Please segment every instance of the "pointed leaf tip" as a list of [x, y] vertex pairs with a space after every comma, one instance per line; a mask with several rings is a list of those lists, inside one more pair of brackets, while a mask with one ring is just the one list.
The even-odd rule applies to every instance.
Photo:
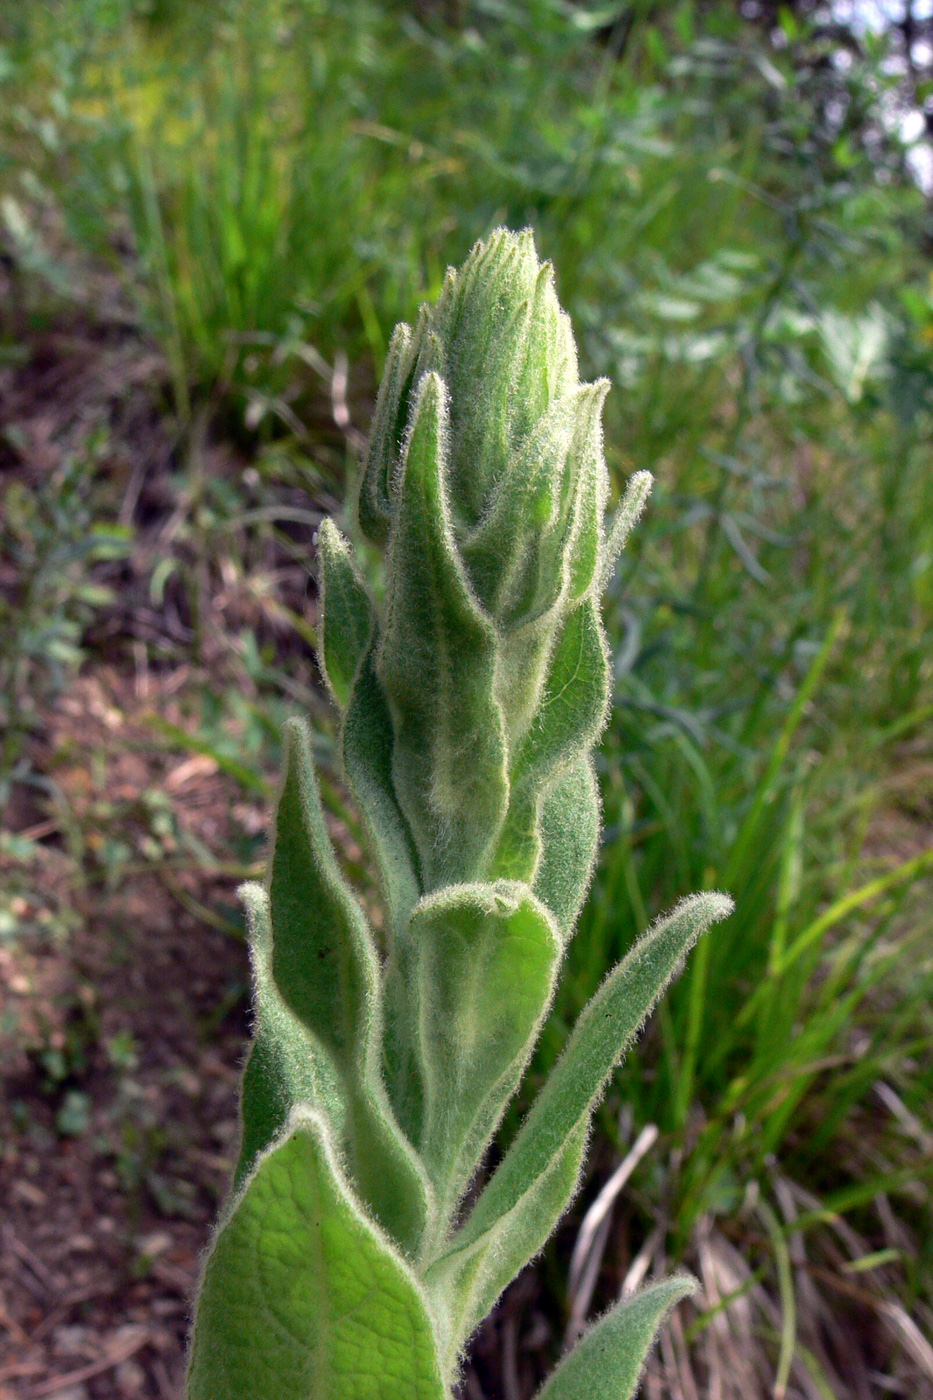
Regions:
[[313, 761], [311, 735], [303, 721], [291, 718], [284, 727], [284, 762], [269, 883], [272, 935], [272, 973], [284, 1003], [347, 1069], [352, 1064], [359, 1037], [370, 1017], [377, 975], [376, 955], [365, 917], [339, 866], [326, 823]]
[[537, 1400], [578, 1400], [587, 1395], [603, 1400], [629, 1400], [634, 1395], [648, 1354], [665, 1319], [676, 1304], [697, 1290], [697, 1282], [687, 1275], [675, 1275], [621, 1302], [592, 1326], [565, 1358], [538, 1393]]
[[708, 924], [720, 922], [731, 916], [735, 908], [734, 900], [729, 894], [719, 891], [706, 891], [687, 897], [675, 908], [674, 913], [678, 913], [688, 906], [702, 912]]
[[614, 572], [618, 559], [631, 531], [637, 523], [644, 511], [653, 486], [653, 476], [648, 470], [640, 470], [633, 474], [628, 483], [622, 500], [614, 516], [603, 551], [603, 557], [598, 586], [600, 595], [604, 592]]
[[246, 912], [248, 938], [252, 946], [268, 938], [267, 922], [263, 917], [268, 907], [268, 899], [265, 889], [258, 881], [248, 881], [238, 886], [236, 893]]
[[340, 709], [346, 709], [356, 674], [368, 643], [373, 625], [373, 610], [366, 590], [354, 567], [349, 544], [329, 518], [323, 521], [318, 538], [320, 567], [321, 619], [319, 660], [322, 673], [332, 697]]

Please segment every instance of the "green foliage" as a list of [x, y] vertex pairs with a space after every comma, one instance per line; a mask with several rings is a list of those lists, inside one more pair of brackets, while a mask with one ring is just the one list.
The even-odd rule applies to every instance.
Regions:
[[92, 474], [83, 460], [71, 459], [39, 491], [16, 479], [9, 480], [0, 494], [0, 556], [15, 569], [16, 587], [0, 595], [0, 762], [0, 808], [4, 804], [11, 773], [34, 721], [36, 702], [62, 690], [83, 659], [83, 634], [91, 619], [113, 599], [112, 590], [94, 577], [94, 565], [123, 559], [130, 548], [130, 534], [126, 527], [96, 517], [90, 490]]
[[[606, 386], [580, 385], [572, 333], [530, 236], [497, 231], [446, 278], [439, 302], [394, 336], [360, 485], [360, 523], [386, 555], [380, 606], [368, 604], [348, 548], [331, 524], [321, 530], [325, 609], [323, 667], [342, 709], [344, 761], [368, 827], [385, 897], [381, 947], [332, 850], [303, 726], [290, 726], [268, 888], [247, 887], [255, 970], [256, 1036], [244, 1083], [242, 1159], [235, 1188], [207, 1260], [192, 1338], [190, 1400], [283, 1395], [315, 1397], [450, 1395], [467, 1340], [508, 1282], [540, 1248], [575, 1192], [590, 1118], [614, 1068], [699, 934], [730, 911], [731, 900], [711, 893], [688, 899], [637, 943], [588, 1005], [513, 1144], [463, 1220], [461, 1206], [535, 1045], [552, 998], [558, 963], [591, 869], [596, 831], [587, 756], [604, 722], [609, 681], [598, 594], [648, 491], [636, 478], [607, 541], [604, 520], [608, 488], [598, 417]], [[566, 1394], [566, 1385], [601, 1384], [621, 1399], [632, 1394], [659, 1320], [690, 1285], [677, 1279], [624, 1305], [587, 1336], [544, 1393]]]

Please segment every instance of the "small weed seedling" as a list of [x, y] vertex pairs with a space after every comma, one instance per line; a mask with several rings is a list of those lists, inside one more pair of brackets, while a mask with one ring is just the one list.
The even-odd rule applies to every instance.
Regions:
[[[576, 1191], [593, 1109], [622, 1055], [698, 935], [732, 908], [722, 894], [694, 895], [651, 928], [601, 984], [503, 1159], [466, 1211], [463, 1202], [530, 1057], [551, 1002], [560, 961], [589, 885], [600, 826], [591, 750], [606, 720], [609, 677], [599, 602], [617, 555], [649, 492], [648, 473], [636, 474], [608, 531], [600, 417], [607, 383], [580, 384], [572, 330], [530, 236], [500, 231], [476, 247], [414, 329], [400, 325], [391, 344], [358, 496], [359, 526], [386, 562], [378, 601], [364, 585], [347, 543], [329, 522], [321, 529], [324, 675], [341, 714], [341, 750], [347, 784], [364, 820], [385, 903], [378, 939], [331, 848], [305, 726], [290, 723], [268, 884], [245, 887], [255, 978], [255, 1037], [243, 1085], [243, 1145], [234, 1184], [205, 1263], [191, 1345], [188, 1400], [444, 1400], [453, 1393], [468, 1338], [514, 1276], [541, 1248]], [[694, 1285], [681, 1275], [655, 1284], [611, 1310], [575, 1345], [540, 1392], [542, 1400], [623, 1400], [632, 1394], [660, 1321]]]

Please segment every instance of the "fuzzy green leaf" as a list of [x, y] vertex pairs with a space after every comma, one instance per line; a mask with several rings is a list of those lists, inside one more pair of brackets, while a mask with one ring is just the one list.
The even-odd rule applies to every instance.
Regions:
[[495, 695], [496, 646], [494, 629], [471, 596], [453, 541], [445, 483], [447, 424], [446, 393], [442, 381], [432, 372], [421, 383], [406, 451], [398, 512], [389, 547], [383, 637], [376, 668], [389, 701], [395, 736], [392, 773], [394, 786], [417, 844], [425, 891], [470, 880], [481, 868], [504, 817], [507, 798], [503, 726]]
[[345, 1068], [351, 1062], [358, 1042], [365, 1035], [378, 978], [378, 965], [365, 917], [337, 865], [323, 814], [306, 726], [291, 720], [286, 727], [285, 772], [276, 817], [276, 831], [269, 893], [273, 931], [272, 967], [283, 1000]]
[[357, 504], [358, 519], [362, 530], [374, 544], [385, 545], [392, 509], [391, 484], [400, 451], [404, 425], [405, 391], [412, 364], [412, 332], [410, 326], [401, 322], [396, 327], [391, 340], [377, 400], [367, 451], [359, 484]]
[[385, 969], [384, 988], [385, 1022], [385, 1044], [384, 1055], [386, 1084], [394, 1112], [403, 1130], [412, 1142], [418, 1142], [423, 1116], [423, 1082], [418, 1063], [414, 1019], [413, 975], [412, 968], [416, 954], [407, 932], [397, 938]]
[[234, 1184], [238, 1188], [260, 1154], [280, 1135], [293, 1108], [300, 1103], [320, 1111], [341, 1136], [346, 1122], [345, 1090], [330, 1054], [282, 1000], [272, 973], [272, 932], [268, 895], [260, 885], [243, 885], [239, 894], [246, 907], [251, 952], [255, 1035], [243, 1081], [241, 1113], [243, 1127], [240, 1157]]
[[354, 568], [348, 543], [328, 518], [321, 525], [319, 540], [319, 553], [321, 572], [321, 645], [320, 656], [322, 672], [335, 702], [342, 710], [347, 706], [354, 677], [367, 645], [373, 623], [373, 610], [367, 593]]
[[533, 240], [528, 237], [529, 250], [534, 262], [534, 289], [530, 301], [529, 323], [521, 361], [513, 370], [511, 389], [513, 422], [512, 441], [521, 441], [552, 402], [570, 393], [578, 382], [577, 352], [570, 319], [560, 306], [555, 287], [553, 268], [548, 263], [538, 267]]
[[550, 661], [546, 684], [535, 719], [519, 751], [513, 770], [513, 782], [517, 785], [538, 784], [581, 752], [591, 747], [606, 720], [608, 684], [608, 659], [597, 606], [593, 599], [586, 599], [570, 614], [557, 641]]
[[414, 841], [397, 799], [392, 780], [393, 729], [387, 701], [374, 669], [375, 651], [371, 647], [359, 667], [345, 716], [341, 738], [343, 763], [351, 793], [362, 816], [371, 850], [375, 858], [388, 913], [387, 937], [390, 945], [398, 930], [405, 928], [409, 914], [422, 892]]
[[272, 969], [277, 989], [288, 1009], [333, 1058], [345, 1085], [347, 1145], [360, 1191], [378, 1218], [407, 1249], [417, 1242], [428, 1207], [425, 1179], [412, 1150], [394, 1121], [382, 1080], [382, 1011], [379, 966], [365, 917], [337, 864], [326, 827], [305, 726], [291, 721], [286, 730], [285, 776], [279, 801], [269, 894], [272, 926]]
[[432, 1192], [421, 1162], [401, 1130], [391, 1108], [381, 1077], [381, 1064], [374, 1053], [368, 1058], [361, 1080], [353, 1084], [349, 1098], [347, 1118], [347, 1159], [358, 1191], [375, 1218], [408, 1257], [413, 1257], [423, 1236], [426, 1223], [433, 1218], [435, 1211]]
[[[490, 494], [520, 449], [532, 424], [552, 397], [559, 397], [576, 383], [576, 358], [567, 321], [561, 356], [548, 355], [557, 338], [562, 316], [553, 287], [552, 271], [539, 265], [530, 233], [515, 236], [499, 230], [484, 243], [476, 246], [438, 306], [433, 322], [439, 339], [444, 343], [452, 412], [451, 502], [467, 528], [474, 526], [488, 509]], [[550, 328], [555, 339], [547, 342]]]
[[494, 858], [487, 873], [488, 879], [501, 879], [530, 883], [534, 880], [541, 856], [541, 843], [539, 829], [539, 794], [527, 786], [512, 792], [510, 805]]
[[425, 1281], [442, 1321], [441, 1351], [446, 1375], [454, 1366], [456, 1357], [471, 1333], [490, 1311], [505, 1288], [540, 1251], [576, 1193], [588, 1134], [588, 1124], [582, 1122], [568, 1139], [563, 1148], [526, 1192], [487, 1230], [470, 1243], [455, 1234], [452, 1247], [426, 1268]]
[[538, 827], [541, 852], [534, 882], [535, 893], [552, 913], [565, 941], [569, 938], [588, 889], [597, 852], [599, 837], [600, 811], [597, 785], [591, 762], [588, 758], [583, 758], [559, 773], [541, 797]]
[[414, 957], [411, 971], [412, 1015], [417, 1065], [423, 1086], [423, 1116], [418, 1143], [420, 1154], [439, 1195], [442, 1220], [454, 1211], [479, 1162], [526, 1065], [551, 998], [561, 943], [549, 915], [525, 885], [506, 882], [455, 886], [425, 899], [413, 912], [410, 937]]
[[591, 386], [592, 394], [581, 402], [581, 411], [577, 417], [571, 454], [576, 460], [578, 482], [578, 505], [575, 516], [574, 535], [568, 551], [565, 566], [567, 574], [567, 601], [572, 605], [590, 593], [598, 601], [601, 590], [593, 585], [598, 578], [604, 544], [604, 521], [608, 492], [608, 478], [604, 462], [601, 411], [609, 386], [608, 381], [602, 380]]
[[597, 584], [597, 592], [603, 594], [615, 569], [618, 557], [624, 546], [632, 529], [642, 515], [652, 488], [653, 478], [648, 471], [639, 471], [634, 474], [628, 483], [622, 500], [614, 516], [604, 548], [601, 569]]
[[189, 1400], [379, 1400], [444, 1400], [435, 1339], [426, 1299], [412, 1272], [363, 1213], [341, 1171], [328, 1129], [318, 1114], [294, 1114], [287, 1136], [262, 1158], [219, 1229], [205, 1267], [193, 1333], [188, 1389]]
[[580, 1400], [584, 1396], [596, 1397], [600, 1400], [629, 1400], [634, 1394], [648, 1354], [664, 1320], [676, 1304], [696, 1291], [695, 1280], [680, 1274], [650, 1286], [626, 1301], [621, 1302], [590, 1328], [552, 1374], [538, 1394], [537, 1400]]
[[[565, 557], [584, 511], [583, 495], [596, 495], [592, 474], [580, 474], [574, 447], [580, 435], [596, 432], [608, 383], [577, 386], [570, 395], [550, 405], [525, 444], [521, 456], [501, 478], [494, 495], [477, 528], [463, 539], [462, 553], [470, 581], [483, 606], [503, 629], [551, 610], [566, 587]], [[593, 541], [593, 568], [598, 550], [598, 534]]]
[[693, 944], [711, 923], [729, 916], [733, 902], [723, 895], [710, 893], [686, 898], [673, 912], [650, 929], [608, 977], [580, 1015], [564, 1051], [539, 1094], [512, 1145], [480, 1196], [469, 1218], [453, 1238], [451, 1250], [469, 1246], [505, 1216], [544, 1173], [582, 1123], [586, 1123], [612, 1071]]
[[[490, 873], [499, 877], [534, 881], [541, 852], [542, 791], [562, 769], [572, 766], [592, 745], [604, 722], [607, 704], [608, 666], [605, 642], [595, 601], [587, 598], [568, 617], [551, 656], [543, 693], [539, 696], [537, 713], [521, 744], [513, 766], [509, 808]], [[593, 808], [591, 797], [583, 797], [580, 814], [584, 824], [579, 836], [584, 844], [591, 840]], [[578, 878], [572, 877], [561, 903], [576, 914], [580, 892]], [[593, 856], [589, 854], [580, 872], [589, 875]], [[550, 819], [553, 826], [553, 804]]]

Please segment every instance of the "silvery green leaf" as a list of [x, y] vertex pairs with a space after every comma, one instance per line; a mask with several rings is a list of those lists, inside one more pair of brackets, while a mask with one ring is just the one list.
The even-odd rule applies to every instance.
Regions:
[[394, 728], [393, 785], [415, 839], [425, 891], [468, 880], [481, 870], [506, 812], [507, 786], [502, 719], [495, 695], [496, 646], [493, 626], [480, 610], [467, 585], [453, 539], [445, 478], [448, 435], [446, 389], [436, 374], [429, 373], [420, 384], [404, 458], [398, 508], [389, 544], [383, 633], [376, 670], [386, 694]]
[[[569, 316], [561, 310], [554, 283], [554, 270], [549, 263], [536, 267], [527, 335], [522, 360], [513, 370], [511, 396], [513, 407], [513, 440], [520, 441], [551, 403], [569, 393], [579, 382], [576, 347]], [[530, 252], [537, 263], [533, 241], [530, 241]]]
[[708, 893], [690, 897], [642, 936], [623, 961], [614, 968], [579, 1017], [563, 1053], [552, 1070], [507, 1153], [479, 1197], [469, 1217], [452, 1238], [450, 1252], [470, 1246], [508, 1214], [545, 1173], [588, 1119], [611, 1073], [696, 939], [714, 922], [729, 916], [732, 901], [720, 894]]
[[446, 1400], [428, 1300], [416, 1278], [389, 1241], [367, 1217], [344, 1174], [328, 1126], [317, 1113], [297, 1111], [281, 1139], [261, 1158], [223, 1218], [206, 1260], [192, 1336], [187, 1395], [192, 1400], [362, 1400]]
[[406, 1256], [413, 1257], [428, 1226], [436, 1213], [431, 1187], [419, 1158], [401, 1129], [393, 1112], [383, 1083], [381, 1058], [373, 1045], [360, 1057], [363, 1062], [347, 1096], [346, 1158], [359, 1194], [375, 1219], [387, 1232]]
[[539, 828], [539, 793], [530, 786], [512, 791], [509, 809], [493, 860], [488, 869], [489, 878], [533, 883], [541, 858], [541, 842]]
[[477, 1237], [469, 1240], [462, 1232], [455, 1235], [445, 1251], [425, 1269], [424, 1279], [434, 1301], [441, 1339], [441, 1354], [446, 1373], [452, 1370], [464, 1343], [492, 1308], [505, 1288], [541, 1250], [576, 1193], [588, 1135], [588, 1123], [581, 1123], [541, 1174], [503, 1215]]
[[269, 893], [272, 929], [271, 966], [276, 989], [290, 1012], [328, 1053], [344, 1084], [346, 1146], [360, 1191], [377, 1218], [405, 1248], [415, 1248], [430, 1205], [425, 1177], [411, 1147], [394, 1120], [382, 1078], [382, 993], [378, 960], [364, 914], [338, 866], [327, 831], [314, 772], [307, 730], [294, 720], [286, 728], [285, 774], [278, 806]]
[[573, 536], [566, 551], [567, 601], [571, 606], [587, 595], [592, 595], [598, 604], [601, 591], [595, 585], [599, 573], [604, 542], [604, 520], [608, 495], [608, 474], [603, 456], [602, 409], [608, 387], [607, 381], [597, 381], [591, 388], [593, 392], [582, 402], [575, 426], [575, 433], [571, 451], [577, 463], [578, 497]]
[[653, 478], [648, 471], [640, 471], [633, 474], [627, 485], [623, 498], [614, 516], [604, 548], [598, 586], [599, 594], [604, 592], [615, 569], [618, 558], [632, 529], [643, 513], [653, 485]]
[[516, 440], [525, 437], [523, 397], [514, 393], [515, 380], [530, 351], [540, 362], [543, 347], [530, 348], [528, 339], [535, 296], [541, 272], [530, 234], [516, 237], [499, 232], [474, 250], [452, 284], [447, 304], [440, 307], [435, 327], [448, 349], [452, 452], [450, 467], [451, 502], [468, 529], [487, 509], [490, 490], [508, 468]]
[[378, 985], [378, 961], [364, 914], [338, 866], [326, 825], [315, 776], [307, 728], [296, 720], [286, 726], [284, 777], [278, 804], [269, 893], [272, 927], [272, 970], [280, 994], [295, 1016], [327, 1047], [338, 1065], [347, 1068], [353, 1063], [358, 1043], [366, 1035]]
[[323, 1045], [283, 1002], [272, 973], [272, 930], [268, 896], [263, 886], [252, 884], [241, 887], [239, 894], [246, 907], [253, 977], [254, 1039], [243, 1080], [242, 1097], [242, 1142], [234, 1186], [238, 1187], [259, 1156], [283, 1130], [293, 1108], [300, 1103], [320, 1111], [333, 1126], [339, 1138], [343, 1133], [346, 1120], [345, 1090], [333, 1060]]
[[585, 757], [558, 773], [541, 796], [538, 822], [540, 854], [534, 879], [534, 892], [552, 913], [565, 942], [570, 936], [589, 887], [599, 841], [600, 812], [598, 792], [591, 761]]
[[583, 485], [574, 446], [581, 433], [581, 422], [594, 431], [607, 384], [577, 386], [573, 393], [549, 405], [510, 470], [497, 483], [486, 510], [475, 529], [463, 537], [460, 549], [472, 587], [486, 611], [505, 629], [526, 618], [540, 615], [555, 606], [566, 584], [562, 562], [578, 523]]
[[650, 1286], [615, 1306], [586, 1332], [552, 1374], [538, 1393], [537, 1400], [580, 1400], [584, 1396], [598, 1397], [602, 1400], [629, 1400], [634, 1395], [648, 1354], [664, 1320], [676, 1304], [696, 1291], [696, 1282], [686, 1275], [677, 1275]]
[[410, 326], [400, 322], [396, 327], [391, 339], [373, 418], [373, 423], [358, 491], [357, 509], [360, 526], [373, 543], [384, 546], [392, 513], [391, 483], [396, 467], [405, 425], [403, 417], [408, 379], [412, 366], [412, 332]]
[[321, 563], [321, 655], [322, 671], [333, 698], [341, 709], [345, 708], [349, 699], [355, 674], [366, 649], [373, 623], [373, 611], [366, 590], [354, 568], [348, 543], [328, 518], [321, 525], [319, 540], [319, 555]]
[[551, 998], [561, 942], [549, 914], [525, 885], [502, 881], [496, 883], [453, 886], [425, 898], [413, 912], [409, 939], [413, 950], [410, 985], [412, 1033], [416, 1048], [416, 1068], [422, 1084], [422, 1118], [416, 1144], [438, 1196], [441, 1222], [452, 1217], [527, 1063]]
[[592, 746], [605, 721], [609, 670], [605, 642], [595, 601], [587, 598], [570, 613], [555, 646], [538, 712], [517, 754], [511, 774], [515, 785], [536, 785]]
[[392, 781], [393, 729], [387, 701], [375, 671], [375, 652], [372, 646], [364, 656], [358, 669], [344, 719], [341, 735], [341, 752], [349, 789], [362, 817], [387, 908], [388, 926], [385, 932], [390, 945], [398, 930], [405, 927], [411, 909], [422, 893], [421, 880], [413, 837], [400, 807]]
[[384, 986], [385, 1032], [384, 1064], [386, 1085], [395, 1116], [411, 1142], [418, 1142], [423, 1118], [423, 1082], [418, 1063], [415, 1027], [413, 1017], [413, 969], [416, 953], [406, 929], [395, 938], [392, 950], [385, 967]]
[[[541, 813], [545, 790], [553, 785], [561, 771], [578, 763], [591, 747], [605, 720], [609, 675], [605, 640], [594, 599], [586, 598], [567, 616], [548, 663], [536, 713], [515, 755], [510, 772], [510, 805], [489, 873], [497, 877], [535, 882], [541, 853]], [[594, 816], [593, 795], [582, 794], [580, 839], [589, 851]], [[563, 862], [561, 867], [572, 881], [558, 897], [561, 904], [576, 914], [580, 895], [579, 880]], [[576, 871], [592, 871], [592, 852]]]

